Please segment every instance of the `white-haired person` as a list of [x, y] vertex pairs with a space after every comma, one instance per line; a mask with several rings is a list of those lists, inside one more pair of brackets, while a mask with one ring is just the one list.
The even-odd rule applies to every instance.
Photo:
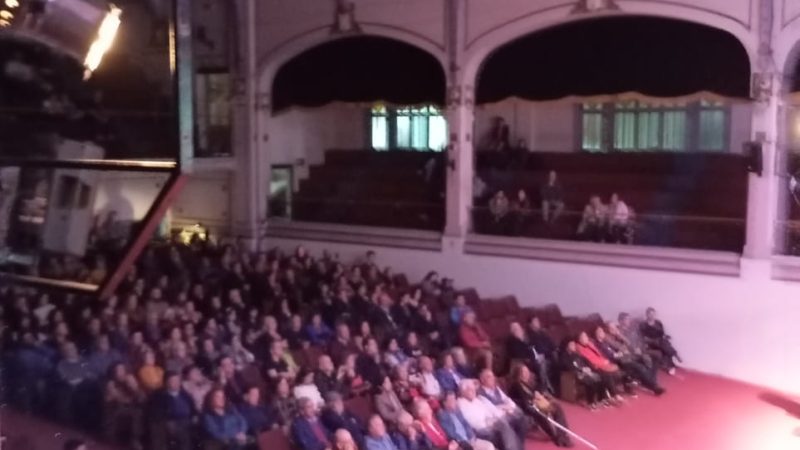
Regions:
[[523, 446], [523, 441], [506, 419], [506, 413], [485, 398], [477, 395], [477, 381], [472, 379], [461, 380], [459, 387], [460, 396], [457, 402], [460, 411], [467, 422], [473, 429], [478, 437], [488, 440], [504, 450], [521, 450]]

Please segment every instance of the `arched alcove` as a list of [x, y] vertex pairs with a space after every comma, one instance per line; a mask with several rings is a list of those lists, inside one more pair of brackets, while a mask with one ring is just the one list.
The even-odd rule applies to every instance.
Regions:
[[272, 90], [274, 111], [278, 111], [290, 106], [317, 106], [336, 101], [354, 102], [383, 101], [399, 104], [419, 104], [424, 103], [443, 104], [445, 96], [445, 75], [439, 60], [432, 55], [412, 45], [383, 37], [361, 36], [335, 40], [313, 47], [290, 60], [279, 69], [275, 77]]
[[571, 95], [599, 95], [635, 91], [652, 96], [667, 97], [684, 95], [700, 91], [709, 91], [732, 97], [747, 97], [749, 93], [750, 66], [748, 53], [736, 37], [719, 29], [680, 20], [650, 17], [616, 17], [575, 22], [546, 29], [523, 37], [496, 49], [484, 62], [478, 75], [477, 102], [489, 102], [512, 96], [538, 100], [559, 98]]

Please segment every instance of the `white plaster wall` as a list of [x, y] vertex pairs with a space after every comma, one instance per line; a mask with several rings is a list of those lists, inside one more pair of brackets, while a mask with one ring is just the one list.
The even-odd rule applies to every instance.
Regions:
[[[797, 313], [800, 308], [800, 284], [774, 281], [767, 278], [768, 271], [746, 271], [751, 274], [744, 278], [723, 277], [609, 267], [383, 248], [375, 248], [380, 264], [407, 273], [412, 282], [420, 280], [428, 270], [437, 270], [442, 276], [453, 277], [459, 287], [476, 287], [483, 298], [514, 294], [523, 306], [558, 303], [566, 315], [581, 315], [598, 312], [610, 321], [622, 310], [642, 314], [646, 307], [653, 306], [658, 310], [684, 360], [687, 367], [793, 393], [800, 393], [800, 361], [795, 352], [800, 345], [800, 329], [797, 325]], [[338, 253], [345, 262], [363, 256], [368, 247], [322, 242], [304, 242], [305, 246], [318, 255], [324, 248]], [[272, 238], [267, 245], [294, 248], [299, 242]]]
[[161, 174], [139, 173], [103, 172], [100, 176], [97, 186], [97, 191], [94, 204], [94, 214], [105, 214], [112, 210], [117, 211], [117, 216], [121, 221], [142, 220], [154, 202], [158, 194], [167, 181], [167, 175]]
[[[331, 149], [363, 149], [368, 141], [369, 132], [366, 121], [366, 106], [358, 104], [333, 103], [319, 108], [292, 108], [275, 115], [269, 120], [269, 140], [267, 144], [271, 165], [296, 165], [296, 179], [305, 178], [308, 166], [323, 163], [325, 151]], [[299, 161], [303, 160], [304, 164], [300, 166]]]
[[[257, 23], [259, 50], [259, 61], [280, 47], [291, 46], [293, 41], [301, 40], [303, 36], [323, 31], [327, 36], [334, 22], [336, 0], [257, 0]], [[430, 43], [434, 46], [444, 48], [445, 0], [354, 0], [356, 20], [364, 31], [374, 31], [379, 28], [384, 29], [392, 29]]]
[[213, 233], [227, 232], [231, 224], [230, 219], [231, 197], [230, 172], [221, 172], [219, 173], [205, 173], [191, 176], [171, 207], [170, 214], [172, 223], [177, 226], [189, 224], [200, 223], [210, 228]]

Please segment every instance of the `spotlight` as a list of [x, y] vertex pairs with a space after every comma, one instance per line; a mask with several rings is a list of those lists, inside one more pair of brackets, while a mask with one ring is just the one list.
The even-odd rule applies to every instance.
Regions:
[[111, 47], [121, 22], [121, 9], [104, 0], [0, 0], [0, 36], [39, 42], [74, 58], [84, 65], [86, 79], [98, 68], [104, 56]]

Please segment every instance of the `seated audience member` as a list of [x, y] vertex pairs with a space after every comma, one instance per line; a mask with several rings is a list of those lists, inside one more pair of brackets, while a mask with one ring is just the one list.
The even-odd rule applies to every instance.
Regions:
[[273, 381], [281, 378], [294, 379], [295, 373], [290, 366], [285, 357], [284, 350], [284, 345], [282, 341], [273, 341], [270, 345], [269, 355], [263, 365], [263, 369], [267, 379]]
[[393, 376], [392, 380], [393, 387], [398, 398], [406, 408], [410, 407], [414, 400], [423, 397], [417, 383], [412, 382], [409, 375], [408, 370], [405, 365], [397, 365], [393, 371]]
[[206, 408], [201, 420], [201, 427], [212, 444], [220, 446], [226, 449], [244, 449], [248, 443], [247, 430], [247, 425], [245, 421], [232, 406], [228, 405], [224, 390], [217, 388], [212, 390], [209, 394]]
[[322, 410], [321, 419], [326, 428], [332, 433], [340, 429], [346, 429], [357, 444], [359, 448], [363, 447], [364, 441], [364, 425], [361, 420], [350, 411], [346, 409], [343, 398], [339, 393], [333, 392], [329, 392], [326, 397], [326, 407]]
[[240, 335], [236, 334], [231, 337], [230, 344], [223, 349], [223, 354], [231, 359], [234, 365], [236, 371], [240, 371], [251, 364], [255, 362], [255, 355], [243, 346]]
[[127, 370], [126, 366], [121, 363], [116, 363], [109, 370], [110, 377], [105, 386], [103, 397], [103, 428], [105, 437], [110, 441], [119, 443], [122, 437], [122, 431], [127, 430], [129, 435], [128, 439], [132, 444], [134, 448], [142, 448], [144, 435], [143, 428], [143, 403], [145, 399], [145, 394], [140, 388], [135, 378]]
[[181, 341], [182, 342], [177, 342], [170, 346], [169, 357], [164, 362], [164, 370], [167, 372], [183, 373], [185, 369], [193, 364], [193, 359], [188, 353], [188, 348], [185, 343]]
[[345, 387], [350, 393], [350, 395], [361, 395], [370, 391], [372, 385], [357, 373], [357, 354], [350, 354], [345, 358], [345, 362], [340, 366], [340, 370], [344, 373], [343, 382]]
[[306, 332], [301, 315], [294, 314], [291, 319], [289, 326], [284, 330], [283, 334], [288, 344], [290, 350], [294, 351], [309, 347], [311, 345], [308, 339]]
[[593, 194], [585, 207], [583, 212], [582, 219], [578, 227], [577, 234], [580, 239], [596, 242], [601, 242], [603, 238], [606, 229], [608, 217], [608, 208], [602, 202], [599, 196]]
[[630, 327], [633, 333], [630, 338], [623, 329], [623, 322], [630, 320], [626, 312], [619, 315], [619, 323], [610, 323], [608, 329], [608, 339], [609, 343], [619, 350], [627, 352], [633, 356], [637, 362], [642, 364], [655, 375], [656, 367], [652, 357], [642, 347], [642, 340], [636, 327]]
[[395, 425], [401, 413], [405, 411], [403, 404], [395, 392], [393, 384], [389, 377], [385, 376], [382, 383], [378, 384], [376, 390], [374, 397], [375, 408], [382, 419], [392, 425]]
[[337, 392], [344, 395], [349, 395], [349, 388], [343, 383], [346, 373], [346, 367], [342, 366], [337, 370], [334, 366], [332, 359], [328, 354], [319, 355], [317, 366], [318, 368], [314, 375], [314, 382], [322, 396], [326, 398], [329, 392]]
[[510, 333], [506, 343], [506, 351], [508, 358], [512, 361], [518, 361], [523, 363], [537, 374], [542, 389], [551, 392], [553, 391], [547, 371], [549, 365], [544, 355], [538, 352], [535, 345], [531, 344], [522, 326], [517, 322], [513, 322], [510, 326]]
[[385, 423], [380, 415], [372, 415], [368, 421], [368, 433], [365, 439], [365, 450], [399, 450], [387, 432]]
[[225, 389], [227, 397], [233, 399], [238, 399], [242, 397], [247, 387], [242, 379], [241, 374], [236, 371], [234, 364], [231, 358], [226, 356], [223, 356], [219, 359], [216, 371], [218, 384]]
[[[615, 385], [624, 381], [624, 375], [619, 366], [608, 360], [598, 348], [596, 344], [589, 338], [587, 332], [581, 332], [578, 336], [576, 343], [578, 352], [586, 359], [595, 371], [602, 377], [608, 378], [613, 381], [611, 384]], [[624, 386], [627, 392], [630, 392], [630, 387], [626, 382]], [[623, 401], [620, 395], [615, 395], [616, 401]]]
[[320, 391], [314, 382], [315, 375], [313, 371], [304, 369], [301, 369], [296, 380], [296, 384], [293, 388], [293, 395], [298, 401], [302, 398], [307, 398], [313, 401], [316, 408], [321, 408], [324, 406], [325, 402]]
[[421, 433], [425, 435], [433, 449], [442, 450], [465, 450], [472, 447], [466, 447], [469, 445], [466, 441], [462, 444], [455, 440], [450, 438], [434, 415], [432, 410], [427, 402], [423, 400], [419, 400], [415, 402], [413, 409], [416, 420], [414, 425]]
[[[420, 343], [417, 333], [413, 332], [407, 333], [403, 348], [405, 354], [412, 358], [418, 358], [426, 353], [425, 352]], [[432, 345], [436, 346], [435, 338], [428, 337]]]
[[509, 214], [510, 212], [510, 203], [504, 191], [500, 190], [493, 196], [489, 202], [489, 210], [492, 218], [494, 231], [498, 234], [507, 234]]
[[247, 425], [247, 434], [256, 439], [260, 433], [279, 428], [277, 413], [269, 408], [262, 402], [260, 389], [255, 386], [251, 386], [245, 392], [243, 396], [242, 401], [237, 407], [238, 411], [245, 421]]
[[442, 389], [446, 392], [458, 392], [461, 381], [468, 377], [459, 371], [455, 364], [453, 356], [451, 353], [444, 353], [441, 358], [441, 367], [436, 372], [436, 377]]
[[541, 187], [540, 192], [542, 215], [543, 221], [546, 223], [555, 222], [564, 210], [563, 191], [560, 181], [558, 179], [556, 171], [552, 170], [548, 173], [548, 181]]
[[324, 426], [318, 416], [318, 409], [314, 401], [308, 398], [302, 398], [298, 400], [299, 415], [293, 420], [291, 427], [291, 435], [292, 439], [301, 450], [325, 450], [331, 448], [331, 434]]
[[382, 365], [381, 357], [377, 341], [373, 336], [365, 340], [364, 346], [364, 350], [358, 357], [356, 363], [356, 369], [358, 374], [366, 381], [375, 386], [380, 385], [385, 375]]
[[[424, 352], [419, 345], [417, 333], [427, 339], [428, 347], [433, 351], [440, 352], [445, 350], [449, 345], [446, 333], [442, 333], [441, 326], [434, 317], [429, 306], [422, 304], [419, 307], [413, 321], [413, 328], [416, 332], [412, 331], [407, 334], [404, 350], [407, 355], [414, 358], [418, 357]], [[414, 344], [409, 344], [413, 337]]]
[[84, 398], [83, 391], [85, 387], [92, 375], [87, 363], [81, 358], [76, 345], [72, 341], [67, 341], [62, 346], [62, 357], [56, 366], [56, 375], [58, 383], [58, 389], [56, 399], [56, 408], [59, 419], [65, 422], [71, 422], [76, 419], [74, 412], [81, 409], [84, 405]]
[[95, 348], [90, 354], [87, 359], [88, 368], [96, 378], [102, 377], [109, 373], [110, 368], [116, 364], [122, 361], [122, 357], [117, 350], [112, 348], [109, 337], [105, 334], [101, 334], [96, 339], [94, 344]]
[[138, 371], [138, 379], [143, 389], [148, 393], [153, 392], [163, 387], [164, 377], [164, 370], [156, 364], [156, 356], [154, 352], [147, 350], [142, 357], [142, 363]]
[[478, 395], [488, 400], [500, 410], [504, 415], [505, 420], [511, 425], [523, 441], [527, 430], [527, 424], [523, 412], [517, 404], [498, 386], [495, 374], [489, 369], [484, 369], [480, 374], [479, 380]]
[[531, 220], [532, 212], [531, 203], [524, 189], [520, 189], [511, 204], [511, 210], [514, 215], [515, 222], [514, 227], [514, 234], [519, 235], [524, 235]]
[[675, 361], [682, 362], [677, 350], [672, 345], [670, 336], [666, 334], [663, 323], [657, 317], [655, 309], [651, 307], [646, 310], [646, 316], [645, 321], [641, 323], [640, 328], [641, 337], [649, 350], [660, 353], [662, 357], [661, 362], [672, 376], [675, 372]]
[[165, 387], [152, 395], [147, 406], [150, 434], [151, 450], [166, 450], [173, 448], [180, 450], [187, 450], [191, 449], [192, 422], [197, 410], [194, 401], [190, 395], [182, 389], [180, 375], [173, 372], [167, 372], [165, 379]]
[[613, 243], [631, 243], [628, 238], [629, 224], [631, 213], [629, 208], [625, 202], [620, 199], [618, 193], [612, 193], [608, 207], [608, 227], [609, 241]]
[[290, 382], [285, 378], [281, 378], [275, 385], [275, 391], [271, 399], [270, 407], [276, 413], [279, 423], [284, 427], [288, 427], [291, 423], [298, 411], [298, 404], [296, 399], [291, 394]]
[[637, 381], [644, 387], [650, 390], [657, 396], [663, 395], [664, 391], [658, 384], [655, 374], [642, 364], [637, 361], [632, 354], [624, 350], [619, 350], [607, 341], [607, 335], [602, 327], [598, 327], [595, 331], [595, 342], [596, 346], [607, 359], [618, 365], [627, 376]]
[[336, 334], [335, 338], [331, 343], [329, 349], [329, 353], [335, 364], [340, 365], [344, 362], [345, 358], [350, 354], [359, 352], [359, 350], [351, 336], [350, 329], [347, 323], [341, 322], [336, 325]]
[[415, 427], [414, 423], [414, 419], [411, 414], [407, 412], [403, 412], [398, 419], [397, 430], [392, 434], [392, 438], [398, 450], [433, 450], [433, 446], [427, 436]]
[[523, 446], [523, 441], [505, 418], [506, 414], [484, 397], [477, 395], [476, 380], [462, 380], [459, 387], [460, 396], [457, 402], [460, 411], [467, 422], [479, 437], [493, 442], [496, 446], [505, 450], [520, 450]]
[[404, 365], [409, 362], [409, 358], [401, 348], [400, 348], [397, 337], [390, 337], [386, 343], [384, 354], [384, 361], [387, 366], [392, 369], [400, 365]]
[[434, 365], [432, 359], [426, 356], [422, 356], [419, 358], [418, 367], [419, 371], [416, 375], [416, 383], [419, 387], [421, 394], [427, 398], [439, 399], [443, 392], [442, 387], [438, 380], [434, 371]]
[[467, 305], [466, 298], [463, 294], [458, 294], [455, 298], [453, 306], [450, 309], [450, 320], [453, 326], [457, 328], [460, 327], [463, 317], [467, 312], [473, 312], [472, 308]]
[[463, 347], [454, 346], [450, 349], [450, 353], [452, 354], [455, 366], [460, 373], [466, 377], [471, 378], [477, 378], [477, 372], [475, 366], [468, 359]]
[[535, 421], [539, 428], [543, 430], [558, 447], [571, 447], [572, 444], [568, 434], [552, 425], [547, 419], [549, 418], [564, 427], [568, 427], [565, 415], [561, 407], [551, 395], [537, 390], [533, 375], [525, 364], [517, 364], [511, 369], [509, 395], [524, 412]]
[[312, 315], [311, 322], [305, 327], [306, 337], [312, 346], [322, 347], [327, 346], [333, 337], [333, 333], [329, 327], [323, 322], [321, 314], [316, 313]]
[[448, 439], [457, 442], [461, 450], [495, 450], [495, 446], [489, 441], [478, 438], [474, 431], [458, 408], [457, 394], [451, 391], [445, 393], [442, 402], [442, 406], [437, 415], [438, 420]]
[[592, 410], [596, 409], [600, 406], [609, 406], [608, 400], [612, 398], [619, 399], [613, 379], [606, 376], [602, 376], [599, 372], [594, 370], [591, 364], [578, 351], [578, 347], [575, 341], [569, 341], [566, 346], [566, 349], [563, 355], [563, 367], [574, 374], [579, 383], [583, 385], [586, 391], [587, 403], [588, 408]]
[[198, 367], [194, 366], [189, 366], [184, 371], [185, 375], [182, 385], [183, 389], [192, 399], [196, 410], [199, 411], [203, 410], [206, 397], [213, 387], [213, 383], [204, 376]]
[[334, 437], [333, 450], [359, 450], [359, 448], [364, 449], [366, 446], [359, 446], [355, 441], [350, 432], [345, 429], [341, 428], [336, 430]]
[[196, 365], [199, 367], [206, 377], [213, 378], [215, 368], [220, 357], [220, 353], [217, 349], [214, 338], [206, 337], [202, 342], [200, 352], [195, 358]]
[[480, 363], [485, 367], [492, 367], [493, 357], [491, 342], [489, 337], [481, 325], [477, 322], [477, 318], [475, 312], [468, 312], [463, 318], [459, 331], [459, 336], [462, 344], [468, 350], [472, 352], [480, 358]]

